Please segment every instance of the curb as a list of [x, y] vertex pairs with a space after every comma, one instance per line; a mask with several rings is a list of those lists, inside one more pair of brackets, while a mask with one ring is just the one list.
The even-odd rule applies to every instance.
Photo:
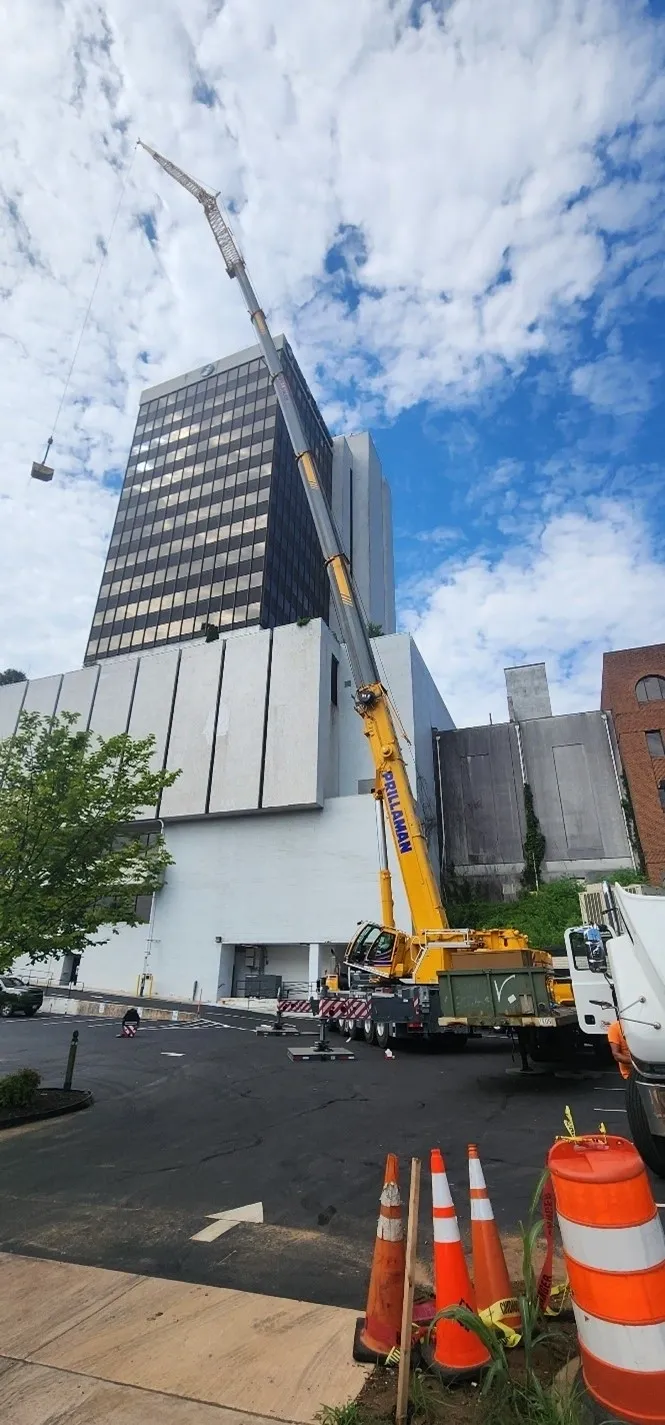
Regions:
[[188, 1023], [203, 1018], [196, 1010], [169, 1009], [150, 1005], [149, 1001], [140, 998], [131, 1002], [98, 999], [88, 1000], [80, 998], [74, 999], [50, 995], [45, 997], [41, 1008], [43, 1012], [60, 1018], [63, 1022], [80, 1017], [97, 1018], [101, 1020], [120, 1021], [128, 1008], [135, 1007], [138, 1011], [142, 1020], [168, 1023], [175, 1022]]
[[94, 1104], [94, 1099], [91, 1091], [71, 1090], [72, 1097], [75, 1101], [53, 1109], [14, 1116], [10, 1121], [0, 1121], [0, 1133], [25, 1124], [62, 1116], [88, 1108]]

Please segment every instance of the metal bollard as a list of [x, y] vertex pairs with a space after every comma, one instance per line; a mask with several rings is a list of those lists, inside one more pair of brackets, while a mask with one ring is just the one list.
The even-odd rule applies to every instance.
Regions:
[[79, 1034], [79, 1030], [74, 1030], [72, 1034], [64, 1082], [63, 1085], [63, 1091], [71, 1091], [73, 1074], [77, 1053]]

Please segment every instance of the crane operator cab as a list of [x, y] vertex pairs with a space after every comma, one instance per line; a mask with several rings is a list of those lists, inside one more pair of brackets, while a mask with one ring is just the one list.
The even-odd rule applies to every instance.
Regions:
[[398, 977], [404, 973], [409, 941], [405, 934], [392, 928], [366, 922], [360, 928], [348, 947], [345, 956], [345, 962], [350, 969], [363, 970], [380, 979], [389, 979]]

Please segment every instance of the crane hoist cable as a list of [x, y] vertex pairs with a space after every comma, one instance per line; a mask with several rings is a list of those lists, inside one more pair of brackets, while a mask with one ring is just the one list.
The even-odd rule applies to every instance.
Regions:
[[46, 463], [55, 435], [83, 339], [91, 313], [98, 287], [126, 190], [138, 144], [135, 144], [123, 180], [106, 242], [102, 244], [102, 253], [89, 299], [66, 377], [50, 435], [47, 441], [42, 462], [32, 462], [31, 478], [47, 483], [53, 480], [54, 469]]

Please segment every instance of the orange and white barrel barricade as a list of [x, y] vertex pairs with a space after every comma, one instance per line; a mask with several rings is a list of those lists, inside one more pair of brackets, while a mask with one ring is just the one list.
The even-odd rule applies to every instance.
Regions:
[[550, 1151], [548, 1158], [573, 1301], [585, 1385], [592, 1400], [602, 1407], [601, 1414], [642, 1425], [665, 1425], [665, 1236], [642, 1159], [629, 1141], [610, 1135], [557, 1141]]

